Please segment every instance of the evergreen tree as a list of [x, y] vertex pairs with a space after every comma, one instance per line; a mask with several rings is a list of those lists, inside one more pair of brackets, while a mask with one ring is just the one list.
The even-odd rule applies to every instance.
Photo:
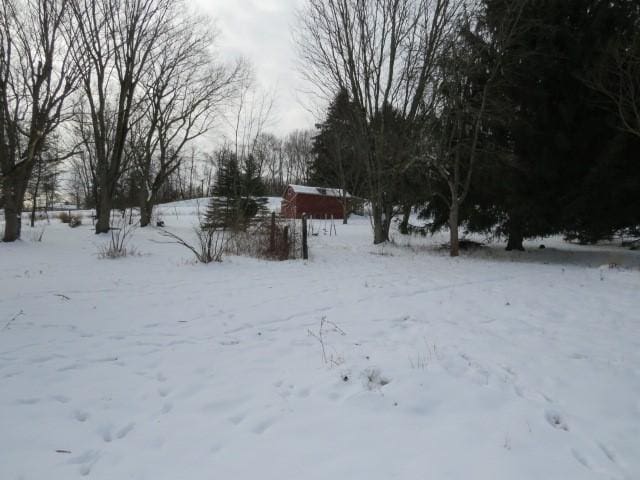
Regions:
[[352, 103], [346, 90], [341, 89], [336, 95], [328, 108], [325, 120], [316, 126], [318, 133], [313, 139], [312, 151], [313, 159], [310, 167], [311, 183], [318, 186], [327, 187], [339, 187], [354, 195], [362, 195], [364, 188], [364, 161], [358, 143], [361, 133], [359, 123], [361, 117], [355, 113], [356, 105]]
[[243, 196], [260, 197], [264, 195], [266, 191], [265, 185], [259, 171], [259, 167], [253, 154], [249, 154], [244, 163], [240, 181], [241, 193]]
[[[509, 236], [508, 249], [522, 249], [523, 238], [563, 233], [584, 241], [594, 241], [609, 236], [617, 229], [638, 224], [640, 207], [637, 193], [640, 179], [637, 157], [640, 152], [639, 142], [617, 131], [615, 114], [603, 106], [596, 92], [586, 84], [605, 46], [613, 41], [619, 42], [638, 20], [638, 7], [627, 1], [581, 0], [549, 0], [527, 3], [515, 41], [501, 55], [508, 57], [502, 72], [500, 95], [511, 105], [504, 109], [507, 128], [503, 131], [494, 131], [493, 138], [508, 154], [497, 156], [482, 181], [474, 182], [472, 208], [466, 211], [469, 228], [483, 229], [493, 222], [499, 232]], [[506, 0], [484, 0], [486, 19], [490, 28], [496, 28], [510, 2]]]
[[249, 155], [240, 169], [236, 155], [226, 149], [218, 153], [218, 169], [213, 190], [213, 196], [209, 202], [203, 227], [208, 228], [219, 228], [239, 230], [245, 230], [254, 219], [265, 215], [267, 211], [267, 199], [262, 196], [265, 190], [264, 184], [260, 176], [257, 165], [253, 156]]

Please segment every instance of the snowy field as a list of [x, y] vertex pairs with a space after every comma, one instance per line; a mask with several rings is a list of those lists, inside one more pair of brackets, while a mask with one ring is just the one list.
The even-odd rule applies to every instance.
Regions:
[[[534, 241], [526, 253], [506, 253], [500, 243], [453, 259], [438, 247], [444, 237], [400, 239], [395, 246], [373, 247], [368, 220], [357, 219], [347, 226], [337, 225], [338, 236], [312, 236], [310, 261], [274, 262], [227, 256], [222, 264], [196, 265], [185, 248], [161, 243], [157, 228], [137, 229], [132, 241], [139, 255], [116, 260], [98, 259], [97, 250], [107, 239], [93, 234], [89, 218], [75, 230], [52, 219], [41, 242], [31, 241], [28, 226], [21, 242], [0, 245], [0, 480], [138, 479], [153, 480], [220, 480], [559, 479], [640, 479], [640, 253], [613, 246], [581, 247], [546, 238], [544, 251]], [[195, 221], [196, 206], [193, 202], [164, 206], [162, 216], [170, 230], [187, 235]]]

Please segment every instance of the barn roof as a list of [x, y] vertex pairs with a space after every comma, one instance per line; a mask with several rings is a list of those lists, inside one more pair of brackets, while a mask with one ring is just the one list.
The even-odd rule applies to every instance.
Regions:
[[[302, 194], [322, 196], [331, 197], [342, 197], [343, 193], [342, 189], [334, 188], [316, 187], [310, 186], [296, 185], [290, 184], [288, 187], [292, 189], [296, 194]], [[351, 196], [347, 191], [345, 197], [349, 198]]]

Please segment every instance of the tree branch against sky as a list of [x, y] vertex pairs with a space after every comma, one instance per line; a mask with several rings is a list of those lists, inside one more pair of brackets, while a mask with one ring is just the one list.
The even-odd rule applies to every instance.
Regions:
[[367, 170], [368, 196], [371, 203], [375, 244], [389, 240], [389, 231], [395, 208], [396, 182], [404, 168], [400, 159], [404, 154], [400, 152], [386, 152], [385, 147], [396, 142], [388, 137], [386, 121], [395, 118], [409, 127], [422, 109], [434, 103], [431, 98], [436, 90], [434, 84], [437, 65], [461, 4], [447, 0], [378, 0], [369, 2], [361, 0], [309, 0], [298, 15], [299, 28], [296, 39], [298, 53], [305, 68], [303, 74], [317, 89], [329, 98], [344, 88], [361, 113], [364, 130], [361, 134], [367, 139]]

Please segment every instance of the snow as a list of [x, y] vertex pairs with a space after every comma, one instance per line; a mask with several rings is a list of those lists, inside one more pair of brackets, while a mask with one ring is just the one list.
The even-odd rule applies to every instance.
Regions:
[[[296, 194], [302, 194], [317, 195], [333, 197], [342, 197], [343, 193], [342, 189], [334, 188], [329, 188], [308, 186], [296, 185], [290, 184], [292, 185], [287, 186], [292, 189]], [[344, 197], [349, 198], [352, 196], [348, 193]]]
[[[368, 219], [356, 218], [348, 225], [336, 224], [338, 236], [312, 236], [310, 261], [271, 262], [227, 256], [222, 264], [196, 265], [185, 248], [163, 243], [156, 228], [137, 229], [132, 242], [140, 254], [116, 260], [99, 259], [95, 252], [108, 237], [94, 235], [87, 218], [76, 230], [52, 220], [41, 242], [0, 243], [0, 479], [261, 479], [582, 479], [640, 479], [640, 350], [639, 319], [640, 255], [613, 245], [581, 247], [546, 238], [544, 251], [531, 241], [528, 252], [506, 253], [498, 243], [453, 259], [437, 246], [444, 238], [398, 238], [395, 246], [373, 247]], [[163, 219], [173, 232], [188, 235], [205, 200], [162, 205]]]

